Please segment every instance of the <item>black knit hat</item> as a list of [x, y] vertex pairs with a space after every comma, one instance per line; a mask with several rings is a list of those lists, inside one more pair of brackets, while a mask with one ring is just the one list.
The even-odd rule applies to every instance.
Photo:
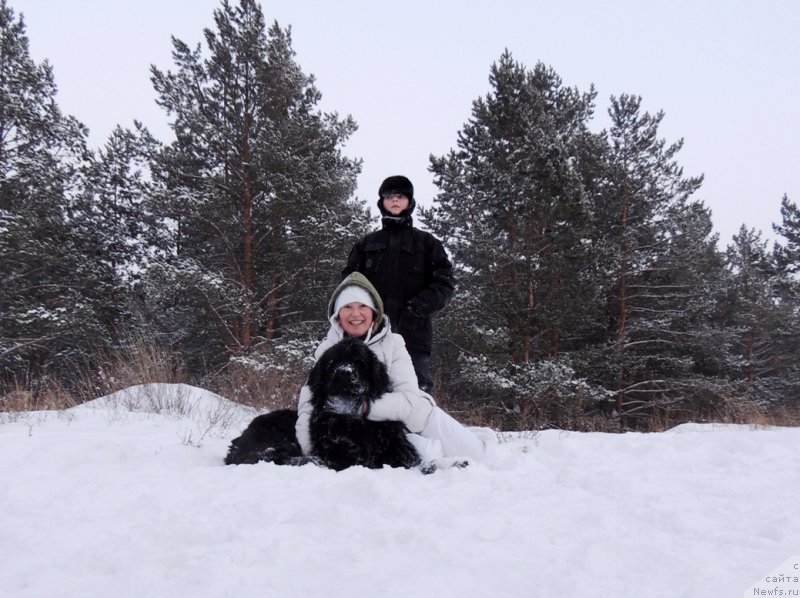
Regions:
[[413, 196], [414, 189], [410, 180], [404, 176], [398, 175], [394, 176], [390, 176], [383, 181], [379, 189], [379, 198], [382, 199], [387, 195], [396, 194], [400, 194], [406, 196], [410, 201], [414, 199]]
[[383, 205], [383, 198], [392, 194], [400, 194], [406, 196], [409, 200], [409, 207], [403, 212], [408, 218], [415, 208], [415, 201], [413, 195], [414, 191], [412, 183], [406, 176], [396, 175], [387, 178], [383, 181], [379, 189], [379, 197], [377, 205], [382, 216], [388, 216], [390, 215]]

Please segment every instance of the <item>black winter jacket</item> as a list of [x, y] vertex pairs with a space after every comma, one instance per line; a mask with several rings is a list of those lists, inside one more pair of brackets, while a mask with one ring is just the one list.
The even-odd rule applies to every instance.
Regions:
[[432, 315], [447, 306], [454, 292], [455, 284], [452, 265], [440, 241], [431, 234], [413, 227], [411, 217], [407, 216], [400, 221], [384, 218], [383, 228], [367, 235], [353, 247], [342, 272], [343, 278], [355, 270], [363, 273], [376, 288], [382, 299], [393, 330], [403, 336], [409, 351], [414, 352], [430, 353], [432, 346]]

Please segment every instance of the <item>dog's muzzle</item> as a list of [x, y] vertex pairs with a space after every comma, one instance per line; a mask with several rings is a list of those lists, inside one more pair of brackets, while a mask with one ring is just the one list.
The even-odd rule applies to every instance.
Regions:
[[356, 397], [345, 397], [336, 395], [327, 397], [323, 410], [341, 415], [346, 415], [359, 416], [363, 414], [363, 407], [364, 401]]

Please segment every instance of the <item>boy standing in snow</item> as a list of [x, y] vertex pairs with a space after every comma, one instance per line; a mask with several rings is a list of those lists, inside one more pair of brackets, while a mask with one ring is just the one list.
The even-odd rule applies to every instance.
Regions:
[[398, 175], [386, 178], [380, 186], [378, 205], [382, 218], [382, 229], [366, 235], [352, 249], [342, 273], [343, 278], [355, 271], [364, 274], [380, 295], [393, 330], [404, 338], [421, 390], [429, 393], [434, 385], [428, 370], [432, 346], [432, 315], [441, 310], [449, 303], [455, 288], [452, 265], [440, 241], [430, 234], [414, 227], [412, 216], [415, 205], [413, 185], [407, 177]]

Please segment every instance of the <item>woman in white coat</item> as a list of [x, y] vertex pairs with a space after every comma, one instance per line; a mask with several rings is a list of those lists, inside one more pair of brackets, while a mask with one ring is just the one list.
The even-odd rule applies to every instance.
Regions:
[[[416, 447], [424, 461], [432, 461], [443, 457], [489, 462], [493, 460], [496, 446], [496, 436], [493, 431], [483, 428], [467, 428], [436, 406], [432, 396], [419, 389], [414, 368], [402, 336], [392, 332], [389, 320], [384, 314], [380, 296], [365, 276], [355, 271], [344, 279], [334, 292], [329, 303], [327, 313], [331, 326], [326, 337], [315, 350], [315, 359], [319, 358], [326, 350], [347, 336], [361, 338], [386, 366], [392, 390], [373, 402], [366, 417], [374, 421], [394, 420], [403, 422], [409, 432], [408, 438]], [[309, 454], [311, 450], [309, 427], [311, 411], [311, 392], [308, 386], [303, 386], [299, 395], [296, 435], [304, 453]]]

